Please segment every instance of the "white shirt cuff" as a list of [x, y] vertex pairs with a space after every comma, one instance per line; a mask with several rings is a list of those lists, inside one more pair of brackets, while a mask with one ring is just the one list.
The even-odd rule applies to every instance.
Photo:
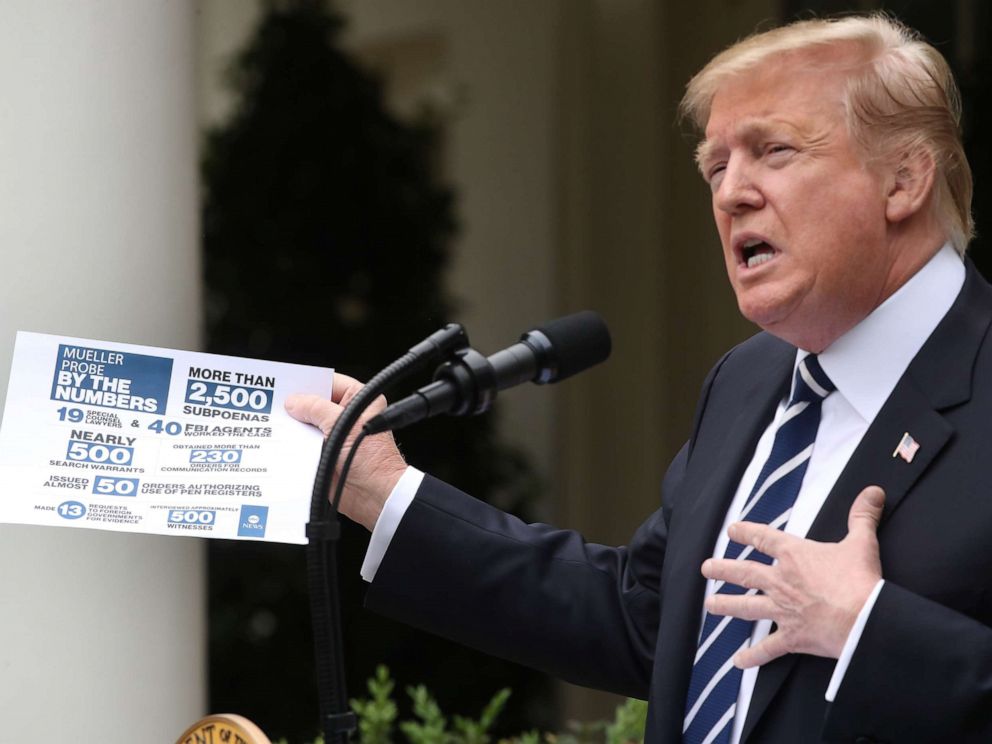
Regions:
[[861, 637], [862, 633], [883, 585], [885, 580], [880, 579], [867, 599], [858, 616], [849, 634], [836, 664], [824, 698], [829, 702], [834, 702], [836, 696]]
[[361, 576], [367, 582], [371, 583], [386, 552], [394, 534], [420, 486], [425, 474], [413, 467], [407, 467], [386, 501], [375, 525], [361, 570]]

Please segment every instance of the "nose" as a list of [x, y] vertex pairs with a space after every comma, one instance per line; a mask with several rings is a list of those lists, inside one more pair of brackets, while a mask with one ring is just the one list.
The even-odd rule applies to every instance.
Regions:
[[757, 209], [761, 207], [764, 201], [762, 193], [756, 184], [747, 162], [743, 159], [730, 158], [724, 171], [715, 185], [713, 196], [715, 207], [729, 215], [735, 216], [752, 209]]

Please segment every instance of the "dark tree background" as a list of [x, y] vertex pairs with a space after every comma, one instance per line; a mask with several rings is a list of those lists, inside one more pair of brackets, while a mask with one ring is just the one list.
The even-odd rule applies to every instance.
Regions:
[[919, 32], [946, 57], [951, 66], [961, 90], [963, 102], [962, 128], [965, 147], [975, 183], [973, 205], [977, 234], [969, 249], [969, 255], [984, 276], [992, 280], [992, 256], [987, 248], [989, 237], [985, 234], [992, 203], [992, 190], [989, 182], [992, 175], [992, 139], [988, 136], [992, 128], [992, 46], [987, 43], [992, 31], [992, 5], [984, 0], [971, 0], [967, 2], [948, 2], [944, 0], [897, 0], [882, 2], [855, 2], [840, 0], [784, 0], [784, 15], [786, 19], [879, 9], [888, 12]]
[[[231, 121], [207, 136], [204, 164], [204, 238], [208, 348], [211, 352], [330, 366], [363, 380], [450, 319], [452, 307], [442, 288], [442, 273], [456, 227], [453, 192], [438, 182], [435, 171], [439, 132], [430, 126], [402, 124], [384, 110], [380, 84], [337, 47], [342, 21], [322, 2], [270, 2], [252, 40], [230, 74], [240, 104]], [[209, 541], [210, 709], [237, 711], [255, 720], [270, 736], [300, 743], [316, 734], [318, 719], [303, 547]], [[342, 540], [341, 559], [348, 694], [361, 695], [376, 663], [388, 663], [401, 686], [423, 682], [435, 691], [444, 710], [475, 715], [495, 689], [510, 685], [515, 691], [501, 724], [504, 730], [554, 726], [550, 684], [543, 676], [397, 625], [363, 610], [359, 568], [369, 538], [363, 529], [348, 523]], [[495, 442], [492, 418], [434, 422], [408, 430], [399, 442], [411, 462], [477, 495], [519, 511], [535, 487], [521, 458]]]

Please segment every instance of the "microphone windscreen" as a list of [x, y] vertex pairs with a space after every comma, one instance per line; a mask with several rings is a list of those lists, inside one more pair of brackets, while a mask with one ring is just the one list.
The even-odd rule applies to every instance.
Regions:
[[553, 320], [536, 329], [544, 334], [550, 342], [555, 354], [557, 373], [550, 382], [557, 382], [606, 360], [611, 353], [611, 337], [605, 321], [598, 313], [591, 311], [582, 311], [577, 313]]

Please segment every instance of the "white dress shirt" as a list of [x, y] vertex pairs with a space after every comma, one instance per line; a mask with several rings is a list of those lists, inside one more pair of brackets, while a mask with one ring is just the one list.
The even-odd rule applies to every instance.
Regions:
[[[966, 277], [963, 263], [950, 245], [945, 245], [923, 268], [861, 322], [817, 356], [822, 367], [837, 389], [822, 404], [820, 425], [810, 461], [785, 532], [805, 537], [833, 486], [864, 435], [910, 363], [952, 305]], [[423, 473], [411, 467], [405, 472], [391, 494], [375, 526], [360, 574], [371, 583], [392, 537], [422, 481]], [[730, 506], [713, 550], [714, 557], [722, 557], [728, 544], [727, 527], [737, 520], [772, 446], [775, 433], [792, 392], [780, 402], [774, 418], [760, 438]], [[879, 582], [864, 606], [842, 652], [825, 694], [828, 701], [833, 701], [883, 582]], [[756, 666], [743, 672], [731, 742], [738, 744], [759, 670]], [[751, 642], [752, 646], [769, 634], [771, 620], [756, 621]], [[715, 581], [707, 580], [706, 597], [714, 592]], [[809, 353], [798, 349], [795, 365]]]

